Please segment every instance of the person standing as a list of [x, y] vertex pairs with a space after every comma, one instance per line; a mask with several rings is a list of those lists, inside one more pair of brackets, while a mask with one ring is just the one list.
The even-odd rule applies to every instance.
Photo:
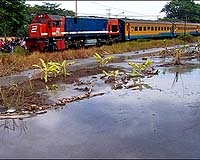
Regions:
[[4, 43], [2, 39], [0, 39], [0, 49], [3, 47]]
[[11, 53], [13, 53], [15, 45], [16, 44], [14, 38], [12, 38], [10, 43], [11, 49]]

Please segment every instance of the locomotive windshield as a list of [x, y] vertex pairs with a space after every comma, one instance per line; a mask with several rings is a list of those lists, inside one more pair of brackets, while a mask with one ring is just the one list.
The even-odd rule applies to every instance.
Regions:
[[112, 25], [112, 32], [117, 32], [118, 30], [118, 26], [116, 25]]
[[45, 24], [46, 23], [46, 19], [42, 17], [38, 17], [35, 22], [32, 23], [38, 23]]
[[53, 27], [60, 27], [61, 25], [61, 21], [53, 21]]

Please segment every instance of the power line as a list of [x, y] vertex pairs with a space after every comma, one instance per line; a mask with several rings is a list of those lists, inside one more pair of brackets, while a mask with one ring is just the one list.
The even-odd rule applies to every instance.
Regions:
[[89, 2], [95, 4], [105, 7], [108, 7], [106, 8], [110, 7], [109, 8], [119, 10], [125, 12], [123, 11], [127, 12], [141, 15], [146, 16], [148, 16], [140, 13], [130, 11], [117, 8], [106, 5], [101, 4], [96, 2]]
[[[144, 15], [146, 16], [143, 15], [138, 16], [140, 15], [137, 16], [129, 15], [122, 14], [124, 15], [116, 14], [110, 14], [110, 16], [116, 16], [114, 17], [118, 16], [129, 17], [157, 17], [160, 15]], [[78, 13], [79, 15], [83, 15], [96, 16], [106, 16], [106, 14], [99, 14], [85, 13]]]

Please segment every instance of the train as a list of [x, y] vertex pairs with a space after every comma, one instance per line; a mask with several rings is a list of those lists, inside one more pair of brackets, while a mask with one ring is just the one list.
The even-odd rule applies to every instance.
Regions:
[[173, 38], [177, 36], [182, 33], [187, 33], [191, 35], [196, 36], [200, 35], [200, 27], [198, 23], [194, 23], [174, 22], [176, 23], [160, 21], [144, 20], [136, 20], [124, 18], [110, 18], [90, 16], [90, 17], [80, 17], [63, 16], [47, 14], [36, 14], [29, 26], [28, 32], [29, 34], [27, 39], [26, 37], [26, 46], [29, 51], [34, 51], [38, 50], [43, 52], [48, 51], [60, 51], [65, 50], [71, 48], [79, 48], [83, 47], [96, 46], [98, 47], [104, 44], [111, 45], [118, 42], [122, 42], [140, 39], [157, 38]]

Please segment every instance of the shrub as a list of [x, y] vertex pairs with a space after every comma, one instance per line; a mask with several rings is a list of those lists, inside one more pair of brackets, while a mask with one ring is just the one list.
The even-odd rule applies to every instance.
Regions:
[[29, 51], [24, 49], [25, 48], [23, 48], [19, 46], [15, 46], [14, 53], [14, 54], [25, 55], [29, 54]]
[[178, 39], [183, 40], [185, 40], [187, 42], [192, 42], [193, 38], [194, 37], [187, 33], [186, 34], [182, 33], [178, 35]]

